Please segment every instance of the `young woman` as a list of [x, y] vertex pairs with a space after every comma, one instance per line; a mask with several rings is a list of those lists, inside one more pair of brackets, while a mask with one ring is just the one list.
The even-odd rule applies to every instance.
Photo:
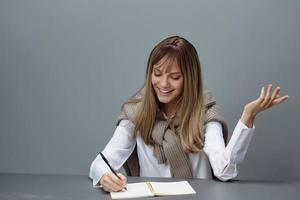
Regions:
[[[235, 128], [230, 140], [227, 145], [227, 126], [210, 92], [203, 91], [202, 76], [199, 59], [195, 47], [184, 38], [177, 36], [173, 36], [165, 39], [155, 46], [150, 55], [148, 61], [145, 82], [141, 90], [124, 104], [113, 136], [102, 152], [115, 170], [119, 169], [123, 165], [128, 175], [151, 177], [210, 178], [215, 177], [223, 181], [235, 178], [238, 172], [237, 165], [243, 161], [254, 130], [254, 122], [256, 115], [260, 112], [286, 100], [288, 96], [279, 96], [280, 88], [276, 87], [272, 92], [272, 85], [268, 86], [266, 90], [262, 87], [259, 98], [245, 105], [242, 115]], [[94, 185], [98, 184], [102, 185], [105, 191], [121, 191], [126, 185], [126, 178], [123, 174], [114, 175], [99, 155], [92, 162], [89, 175]]]

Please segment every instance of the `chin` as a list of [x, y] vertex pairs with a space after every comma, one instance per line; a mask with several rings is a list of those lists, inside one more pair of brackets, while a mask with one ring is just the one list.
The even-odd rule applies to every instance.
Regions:
[[159, 102], [162, 103], [169, 103], [174, 99], [172, 98], [158, 97]]

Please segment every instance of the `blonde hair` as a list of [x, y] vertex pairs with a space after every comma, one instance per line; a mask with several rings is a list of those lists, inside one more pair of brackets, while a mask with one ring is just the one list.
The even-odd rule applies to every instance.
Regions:
[[157, 64], [163, 57], [167, 56], [168, 59], [176, 60], [180, 67], [183, 77], [183, 89], [177, 103], [176, 112], [176, 116], [179, 120], [180, 133], [179, 135], [182, 147], [185, 152], [196, 153], [203, 149], [204, 141], [203, 127], [204, 119], [204, 105], [202, 77], [200, 64], [197, 52], [193, 45], [184, 38], [177, 36], [171, 36], [158, 43], [151, 52], [148, 60], [145, 81], [143, 87], [139, 92], [143, 93], [142, 97], [134, 97], [128, 100], [126, 103], [141, 103], [141, 108], [135, 115], [133, 122], [135, 124], [134, 135], [139, 131], [142, 138], [146, 144], [154, 144], [152, 137], [152, 133], [159, 107], [159, 103], [151, 81], [151, 76], [153, 69], [153, 65]]

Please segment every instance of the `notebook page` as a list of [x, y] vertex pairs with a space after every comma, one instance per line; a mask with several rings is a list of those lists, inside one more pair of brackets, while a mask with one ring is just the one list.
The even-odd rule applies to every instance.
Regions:
[[174, 195], [189, 194], [193, 194], [197, 193], [195, 191], [187, 181], [181, 181], [177, 182], [151, 182], [151, 183], [156, 195]]
[[149, 190], [149, 189], [146, 183], [147, 182], [142, 182], [138, 183], [130, 183], [126, 185], [127, 190], [125, 190], [118, 192], [111, 192], [111, 198], [114, 199], [122, 199], [131, 198], [146, 197], [150, 197], [155, 195]]

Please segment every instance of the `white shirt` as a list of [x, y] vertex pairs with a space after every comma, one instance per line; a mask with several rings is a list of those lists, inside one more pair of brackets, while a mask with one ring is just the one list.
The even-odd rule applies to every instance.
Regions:
[[[249, 128], [239, 120], [234, 130], [230, 140], [226, 147], [224, 142], [222, 128], [221, 124], [218, 122], [208, 122], [204, 128], [205, 130], [205, 139], [203, 151], [195, 154], [189, 153], [188, 155], [192, 169], [193, 177], [196, 178], [212, 179], [211, 167], [215, 176], [222, 181], [226, 181], [237, 176], [238, 172], [237, 165], [243, 161], [253, 134], [255, 128]], [[172, 177], [169, 163], [159, 164], [153, 153], [153, 147], [150, 145], [146, 145], [140, 136], [134, 137], [132, 136], [134, 125], [130, 120], [122, 120], [117, 127], [111, 139], [102, 152], [106, 157], [113, 169], [117, 170], [122, 167], [133, 151], [136, 144], [140, 167], [140, 177]], [[109, 167], [105, 164], [100, 155], [98, 155], [92, 163], [90, 167], [89, 177], [93, 180], [93, 185], [95, 186], [106, 172], [110, 172]]]

